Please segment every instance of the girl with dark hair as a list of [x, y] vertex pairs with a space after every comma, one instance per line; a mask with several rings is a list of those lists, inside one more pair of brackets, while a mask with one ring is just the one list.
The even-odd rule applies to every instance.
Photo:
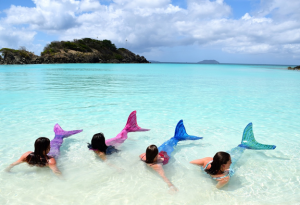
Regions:
[[45, 137], [41, 137], [36, 140], [34, 145], [35, 147], [35, 151], [33, 152], [29, 151], [25, 153], [15, 162], [10, 165], [6, 170], [6, 171], [10, 171], [11, 168], [21, 163], [26, 162], [30, 165], [33, 166], [43, 167], [48, 166], [55, 174], [60, 175], [61, 175], [61, 173], [57, 167], [55, 158], [57, 158], [60, 154], [60, 148], [63, 142], [64, 138], [66, 138], [72, 135], [82, 132], [82, 130], [80, 130], [64, 131], [57, 123], [54, 127], [54, 131], [55, 135], [54, 139], [50, 141], [49, 139]]
[[208, 174], [214, 179], [218, 181], [217, 186], [216, 184], [217, 189], [222, 187], [228, 183], [230, 178], [229, 170], [231, 163], [231, 159], [230, 155], [226, 152], [217, 152], [214, 157], [208, 157], [191, 161], [192, 162], [189, 163], [198, 165], [203, 167], [204, 171]]
[[274, 145], [267, 145], [259, 143], [255, 140], [252, 127], [252, 123], [249, 123], [244, 130], [241, 143], [236, 147], [232, 149], [228, 152], [217, 152], [213, 158], [209, 157], [204, 158], [191, 161], [190, 163], [201, 166], [205, 172], [209, 174], [212, 178], [218, 181], [216, 187], [221, 188], [229, 182], [231, 176], [233, 176], [234, 172], [233, 168], [235, 164], [240, 158], [246, 149], [265, 150], [272, 150], [277, 147]]
[[128, 132], [131, 132], [143, 131], [147, 131], [150, 129], [144, 129], [138, 126], [137, 121], [136, 115], [136, 111], [133, 111], [129, 116], [126, 125], [122, 131], [115, 137], [110, 139], [105, 140], [103, 133], [98, 133], [94, 135], [91, 141], [91, 144], [88, 143], [88, 148], [93, 151], [104, 161], [106, 160], [106, 156], [119, 151], [114, 147], [121, 144], [129, 137], [127, 136]]
[[140, 159], [143, 161], [150, 167], [158, 173], [167, 184], [169, 188], [173, 188], [176, 192], [177, 190], [177, 189], [170, 181], [165, 175], [164, 170], [162, 166], [165, 163], [163, 162], [168, 163], [165, 161], [168, 161], [169, 157], [163, 158], [163, 155], [160, 155], [158, 151], [158, 149], [156, 145], [151, 145], [147, 147], [146, 151], [147, 152], [140, 155]]
[[105, 142], [105, 138], [103, 134], [104, 133], [98, 133], [94, 135], [91, 141], [91, 144], [88, 143], [88, 147], [91, 151], [92, 149], [104, 162], [106, 159], [106, 155], [109, 155], [115, 152], [116, 152], [120, 151], [118, 150], [113, 146], [107, 146]]
[[35, 141], [34, 148], [35, 146], [34, 152], [29, 151], [25, 153], [15, 162], [10, 165], [6, 170], [6, 171], [10, 171], [11, 168], [21, 163], [25, 162], [32, 166], [44, 167], [48, 166], [55, 174], [60, 175], [61, 173], [57, 167], [56, 164], [56, 160], [51, 156], [47, 155], [50, 151], [50, 141], [48, 138], [44, 137], [40, 137]]
[[180, 120], [177, 125], [175, 129], [175, 136], [170, 139], [162, 144], [158, 149], [156, 145], [151, 145], [147, 147], [146, 151], [147, 152], [140, 155], [140, 159], [145, 162], [145, 163], [159, 174], [167, 184], [169, 187], [175, 191], [177, 191], [177, 189], [170, 181], [165, 175], [164, 172], [162, 165], [166, 165], [168, 162], [170, 158], [171, 154], [179, 141], [188, 140], [195, 140], [202, 139], [202, 137], [198, 137], [190, 135], [187, 134], [182, 120]]

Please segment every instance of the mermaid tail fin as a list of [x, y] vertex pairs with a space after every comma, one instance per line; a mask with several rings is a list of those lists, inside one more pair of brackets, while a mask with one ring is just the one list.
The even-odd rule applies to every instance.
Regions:
[[65, 138], [78, 133], [82, 132], [84, 130], [79, 130], [65, 131], [58, 125], [60, 124], [55, 124], [54, 129], [55, 137], [60, 137]]
[[121, 144], [128, 138], [127, 133], [129, 132], [146, 131], [151, 130], [149, 129], [144, 129], [138, 126], [136, 118], [136, 111], [133, 111], [129, 116], [125, 127], [116, 137], [109, 139], [108, 138], [105, 142], [107, 146], [111, 145], [113, 146], [117, 146]]
[[51, 148], [49, 153], [48, 154], [56, 158], [60, 155], [60, 146], [61, 146], [63, 142], [63, 138], [65, 138], [78, 133], [82, 132], [84, 130], [79, 130], [65, 131], [58, 125], [60, 124], [55, 124], [54, 129], [55, 136], [53, 140], [51, 140], [50, 144]]
[[252, 123], [249, 123], [244, 130], [242, 140], [240, 145], [237, 146], [249, 149], [264, 150], [269, 150], [274, 149], [277, 147], [274, 145], [267, 145], [259, 143], [255, 140], [252, 127]]
[[178, 141], [187, 140], [196, 140], [201, 139], [204, 137], [200, 137], [189, 135], [186, 133], [186, 130], [183, 123], [183, 120], [180, 120], [177, 125], [175, 129], [175, 133], [174, 138], [178, 140]]
[[200, 137], [189, 135], [187, 134], [185, 128], [183, 124], [183, 120], [180, 120], [177, 125], [175, 129], [175, 134], [172, 138], [165, 142], [160, 146], [158, 148], [159, 153], [162, 151], [166, 152], [168, 156], [171, 156], [171, 154], [174, 150], [174, 149], [179, 141], [188, 140], [196, 140], [201, 139], [204, 137]]
[[145, 129], [138, 126], [137, 121], [136, 115], [136, 111], [133, 111], [129, 116], [125, 127], [124, 129], [128, 132], [146, 131], [148, 131], [151, 129]]

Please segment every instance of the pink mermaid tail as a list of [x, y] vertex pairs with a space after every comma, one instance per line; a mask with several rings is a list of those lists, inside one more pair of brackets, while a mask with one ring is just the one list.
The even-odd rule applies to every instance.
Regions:
[[60, 146], [62, 145], [63, 141], [63, 139], [75, 134], [82, 132], [82, 130], [79, 130], [65, 131], [58, 125], [60, 124], [55, 124], [54, 129], [55, 136], [53, 140], [51, 140], [50, 144], [51, 148], [49, 153], [47, 154], [57, 158], [60, 154]]
[[151, 130], [149, 129], [145, 129], [138, 126], [136, 116], [136, 111], [134, 111], [129, 115], [126, 126], [124, 128], [116, 137], [109, 139], [105, 141], [106, 145], [109, 146], [111, 145], [114, 146], [118, 145], [122, 143], [128, 138], [127, 133], [130, 132], [147, 131]]

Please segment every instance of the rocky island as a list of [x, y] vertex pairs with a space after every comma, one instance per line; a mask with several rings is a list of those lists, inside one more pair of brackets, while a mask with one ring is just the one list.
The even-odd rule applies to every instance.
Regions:
[[39, 64], [62, 63], [149, 63], [144, 56], [140, 56], [133, 53], [127, 49], [123, 48], [118, 48], [108, 40], [104, 40], [102, 41], [89, 38], [84, 38], [79, 40], [67, 41], [54, 41], [47, 45], [44, 49], [40, 56], [35, 55], [34, 53], [26, 50], [26, 48], [22, 47], [18, 50], [7, 48], [2, 48], [0, 52], [2, 56], [0, 54], [0, 64]]
[[288, 70], [300, 70], [300, 66], [295, 66], [297, 67], [292, 68], [294, 67], [288, 67]]
[[215, 60], [204, 60], [197, 63], [201, 64], [219, 64], [219, 62]]

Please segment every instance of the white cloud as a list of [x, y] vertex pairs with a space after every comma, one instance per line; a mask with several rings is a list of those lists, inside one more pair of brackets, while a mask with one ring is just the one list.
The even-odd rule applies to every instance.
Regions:
[[80, 11], [84, 11], [85, 12], [89, 11], [93, 11], [97, 10], [101, 8], [101, 3], [100, 5], [99, 1], [95, 0], [82, 0], [80, 3]]
[[153, 9], [158, 8], [164, 7], [171, 3], [171, 1], [169, 0], [114, 0], [114, 3], [117, 5], [121, 6], [126, 9], [130, 9], [133, 10], [137, 8]]
[[[232, 19], [232, 8], [222, 0], [187, 0], [187, 9], [172, 5], [171, 0], [114, 0], [105, 6], [98, 0], [34, 0], [36, 6], [32, 8], [12, 6], [6, 11], [7, 16], [1, 20], [7, 25], [6, 29], [17, 31], [13, 26], [20, 25], [24, 27], [23, 31], [15, 34], [21, 36], [25, 33], [30, 36], [29, 41], [33, 41], [35, 31], [40, 31], [55, 34], [62, 40], [69, 40], [87, 37], [102, 39], [109, 39], [120, 47], [126, 47], [142, 52], [158, 51], [160, 47], [167, 47], [189, 45], [197, 45], [203, 47], [214, 47], [230, 53], [245, 53], [249, 54], [272, 53], [290, 53], [294, 55], [299, 54], [300, 34], [299, 10], [300, 2], [294, 1], [288, 3], [283, 0], [262, 0], [259, 8], [251, 14], [247, 13], [240, 19]], [[0, 41], [4, 42], [5, 36], [0, 34]]]
[[266, 44], [258, 44], [258, 45], [240, 46], [233, 47], [223, 48], [224, 51], [231, 53], [245, 53], [254, 54], [267, 53], [271, 53], [277, 50], [276, 49], [274, 46], [273, 46]]
[[9, 9], [5, 11], [8, 17], [4, 19], [4, 23], [13, 25], [20, 24], [28, 24], [31, 29], [55, 31], [60, 30], [67, 29], [76, 26], [76, 18], [75, 13], [78, 9], [79, 2], [71, 0], [60, 1], [50, 0], [34, 0], [36, 7], [32, 8], [17, 6], [12, 5]]
[[267, 23], [271, 23], [272, 21], [272, 19], [268, 18], [263, 18], [265, 17], [259, 18], [252, 17], [248, 14], [250, 13], [246, 13], [241, 19], [246, 21], [250, 21], [252, 23], [265, 23], [263, 22]]
[[32, 44], [34, 37], [36, 34], [37, 33], [33, 31], [29, 31], [24, 28], [6, 27], [7, 26], [2, 24], [0, 27], [0, 42], [1, 48], [10, 48], [19, 49], [20, 46], [25, 46], [29, 51], [30, 49], [34, 50], [38, 48], [39, 50], [40, 45], [36, 45]]
[[198, 20], [205, 19], [219, 18], [228, 17], [231, 13], [231, 9], [228, 5], [224, 4], [222, 0], [215, 1], [203, 0], [188, 0], [188, 13], [190, 17], [191, 18], [195, 19], [196, 18], [200, 19]]
[[299, 7], [300, 9], [300, 1], [294, 0], [295, 1], [275, 0], [261, 0], [261, 6], [255, 13], [255, 15], [260, 16], [262, 16], [271, 15], [274, 20], [281, 22], [279, 21], [293, 20], [291, 19], [296, 20], [300, 18]]

